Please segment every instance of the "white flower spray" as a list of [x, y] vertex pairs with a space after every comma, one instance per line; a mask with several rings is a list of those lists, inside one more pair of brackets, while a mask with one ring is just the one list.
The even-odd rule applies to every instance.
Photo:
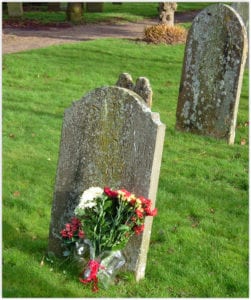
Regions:
[[100, 197], [103, 193], [103, 189], [102, 189], [99, 187], [90, 187], [89, 189], [85, 190], [83, 194], [81, 195], [79, 204], [78, 205], [75, 210], [75, 213], [79, 213], [79, 210], [86, 210], [84, 209], [95, 207], [97, 203], [96, 202], [96, 198]]

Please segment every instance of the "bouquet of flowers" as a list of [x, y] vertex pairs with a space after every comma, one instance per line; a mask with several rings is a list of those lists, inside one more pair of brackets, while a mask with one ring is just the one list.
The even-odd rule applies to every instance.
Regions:
[[114, 277], [117, 270], [124, 265], [125, 260], [120, 250], [123, 249], [130, 237], [135, 234], [138, 235], [142, 233], [144, 229], [144, 220], [145, 216], [155, 216], [157, 213], [157, 208], [151, 209], [151, 200], [147, 199], [142, 196], [138, 197], [124, 189], [117, 190], [113, 190], [108, 187], [102, 189], [99, 187], [91, 187], [85, 191], [80, 198], [80, 201], [74, 212], [75, 216], [71, 219], [71, 223], [66, 224], [64, 229], [60, 233], [64, 243], [68, 247], [64, 253], [65, 257], [71, 254], [73, 249], [78, 255], [83, 256], [88, 252], [89, 260], [87, 265], [80, 277], [80, 281], [85, 284], [93, 281], [93, 291], [98, 291], [98, 279], [102, 282], [105, 287], [109, 284]]

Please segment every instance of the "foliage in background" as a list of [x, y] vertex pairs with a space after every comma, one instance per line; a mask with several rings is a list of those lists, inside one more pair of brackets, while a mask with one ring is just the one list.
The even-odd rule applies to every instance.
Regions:
[[51, 208], [55, 179], [63, 114], [65, 109], [88, 92], [96, 87], [115, 84], [120, 73], [127, 72], [135, 78], [146, 76], [150, 80], [153, 90], [153, 111], [160, 112], [161, 121], [167, 125], [157, 200], [158, 214], [154, 221], [145, 279], [137, 284], [131, 273], [122, 273], [115, 284], [107, 291], [98, 292], [97, 297], [248, 297], [248, 77], [248, 73], [245, 74], [238, 116], [236, 142], [231, 147], [222, 141], [200, 136], [174, 131], [175, 116], [184, 50], [184, 45], [169, 46], [148, 44], [122, 40], [102, 39], [99, 40], [46, 48], [3, 56], [3, 259], [3, 296], [11, 297], [93, 297], [93, 293], [76, 281], [75, 267], [58, 260], [50, 253], [46, 256]]
[[[108, 21], [109, 22], [133, 22], [142, 20], [145, 18], [158, 18], [158, 3], [153, 3], [149, 2], [141, 3], [133, 2], [135, 3], [124, 3], [121, 5], [114, 5], [114, 4], [105, 2], [103, 12], [101, 13], [84, 12], [84, 22], [88, 23]], [[45, 5], [39, 8], [39, 10], [33, 11], [25, 11], [22, 20], [34, 20], [39, 21], [43, 23], [51, 23], [66, 22], [66, 15], [65, 11], [53, 12], [47, 10], [47, 6]], [[185, 3], [181, 2], [183, 3], [178, 3], [178, 12], [183, 12], [187, 10], [198, 10], [202, 9], [211, 3], [206, 2], [198, 3]], [[5, 9], [3, 12], [3, 20], [8, 20], [9, 18]]]
[[170, 44], [185, 43], [186, 41], [187, 34], [187, 30], [180, 26], [171, 26], [164, 24], [157, 24], [159, 25], [147, 26], [144, 31], [144, 36], [143, 40], [149, 43], [159, 44], [160, 43]]

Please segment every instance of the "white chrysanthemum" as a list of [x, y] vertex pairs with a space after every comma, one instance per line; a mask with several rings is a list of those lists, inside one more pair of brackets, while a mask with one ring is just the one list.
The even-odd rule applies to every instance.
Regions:
[[82, 209], [91, 208], [95, 206], [96, 206], [96, 198], [101, 196], [103, 193], [103, 189], [102, 189], [99, 187], [92, 187], [84, 191], [84, 192], [80, 198], [80, 201], [76, 209]]

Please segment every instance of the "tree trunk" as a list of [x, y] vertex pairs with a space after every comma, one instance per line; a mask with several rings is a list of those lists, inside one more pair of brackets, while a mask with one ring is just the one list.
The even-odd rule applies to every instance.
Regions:
[[7, 2], [8, 12], [9, 17], [22, 17], [23, 13], [23, 6], [22, 2]]
[[166, 24], [170, 26], [174, 26], [174, 14], [177, 8], [177, 3], [175, 2], [160, 2], [159, 5], [159, 9], [158, 7], [159, 13], [159, 17], [160, 21], [162, 24]]
[[68, 21], [75, 23], [81, 23], [79, 22], [83, 21], [83, 3], [79, 2], [69, 2], [67, 6], [66, 14], [67, 20]]

